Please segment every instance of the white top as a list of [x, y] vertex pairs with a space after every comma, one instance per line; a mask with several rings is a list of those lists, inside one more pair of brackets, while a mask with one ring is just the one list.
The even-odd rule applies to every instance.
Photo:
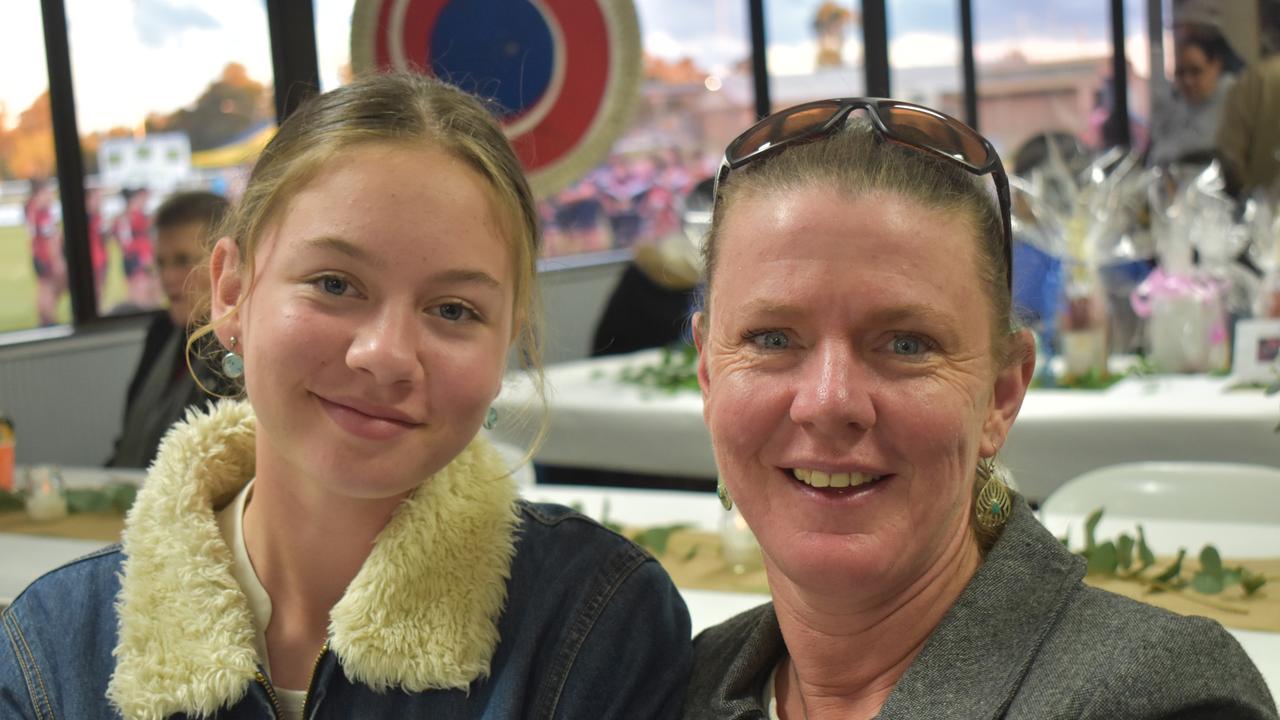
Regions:
[[780, 660], [779, 662], [769, 674], [763, 689], [762, 698], [763, 703], [767, 709], [767, 720], [781, 720], [780, 716], [777, 709], [777, 701], [775, 689], [777, 675], [781, 670], [782, 664]]
[[[223, 510], [218, 512], [217, 518], [220, 531], [232, 554], [232, 573], [247, 599], [254, 620], [255, 646], [261, 665], [270, 672], [270, 664], [265, 635], [272, 613], [271, 599], [253, 568], [244, 540], [242, 519], [245, 507], [252, 493], [252, 479]], [[273, 688], [282, 710], [286, 716], [301, 719], [307, 690], [286, 689], [273, 684]]]

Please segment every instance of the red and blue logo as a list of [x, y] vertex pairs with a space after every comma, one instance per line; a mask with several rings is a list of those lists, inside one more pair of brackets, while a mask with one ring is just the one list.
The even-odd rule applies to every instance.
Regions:
[[356, 0], [352, 29], [352, 62], [357, 73], [376, 69], [423, 70], [497, 103], [502, 109], [502, 123], [540, 196], [550, 195], [603, 160], [614, 140], [627, 128], [639, 89], [642, 61], [637, 16], [630, 0]]

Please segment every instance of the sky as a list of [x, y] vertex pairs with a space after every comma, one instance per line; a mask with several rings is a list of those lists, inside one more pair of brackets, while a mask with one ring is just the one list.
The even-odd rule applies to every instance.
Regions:
[[[246, 65], [252, 78], [269, 83], [272, 77], [264, 0], [66, 0], [73, 75], [81, 132], [139, 125], [147, 111], [170, 112], [192, 102], [230, 60]], [[1035, 2], [1016, 0], [973, 0], [979, 62], [997, 60], [1017, 48], [1034, 61], [1110, 54], [1107, 4], [1101, 0], [1059, 0]], [[672, 61], [688, 56], [711, 74], [723, 74], [750, 53], [746, 0], [635, 0], [646, 52]], [[954, 0], [889, 0], [890, 52], [895, 66], [955, 65], [958, 61], [959, 41]], [[3, 23], [8, 31], [0, 49], [0, 101], [5, 104], [11, 121], [47, 87], [39, 0], [4, 0]], [[812, 72], [815, 49], [810, 23], [819, 0], [770, 0], [766, 5], [766, 32], [771, 72], [782, 76]], [[348, 61], [351, 0], [315, 0], [317, 45], [323, 88], [338, 84], [338, 68]], [[1131, 58], [1140, 74], [1146, 72], [1145, 28], [1135, 21], [1145, 0], [1126, 0], [1131, 20], [1126, 28]], [[845, 57], [860, 54], [860, 33], [855, 26], [847, 34]]]

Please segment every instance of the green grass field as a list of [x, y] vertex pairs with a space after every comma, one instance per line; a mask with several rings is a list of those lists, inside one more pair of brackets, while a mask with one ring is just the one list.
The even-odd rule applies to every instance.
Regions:
[[[38, 315], [36, 307], [36, 280], [31, 260], [30, 243], [25, 226], [0, 227], [0, 333], [31, 328], [38, 326]], [[127, 299], [128, 289], [124, 278], [119, 249], [114, 243], [108, 243], [107, 273], [104, 284], [102, 300], [99, 304], [100, 312]], [[59, 303], [57, 315], [59, 322], [71, 322], [70, 295], [65, 293]]]

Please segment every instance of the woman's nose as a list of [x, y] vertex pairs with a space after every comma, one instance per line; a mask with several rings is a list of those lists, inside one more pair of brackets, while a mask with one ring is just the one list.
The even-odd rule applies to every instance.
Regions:
[[874, 425], [876, 417], [875, 409], [871, 398], [869, 374], [854, 350], [845, 343], [832, 343], [822, 344], [804, 361], [791, 406], [791, 419], [798, 424], [820, 431], [843, 432], [851, 428], [865, 430]]
[[418, 353], [419, 327], [415, 313], [389, 308], [366, 320], [356, 331], [347, 354], [347, 363], [351, 368], [369, 373], [377, 383], [384, 385], [414, 381], [421, 378], [422, 368]]

